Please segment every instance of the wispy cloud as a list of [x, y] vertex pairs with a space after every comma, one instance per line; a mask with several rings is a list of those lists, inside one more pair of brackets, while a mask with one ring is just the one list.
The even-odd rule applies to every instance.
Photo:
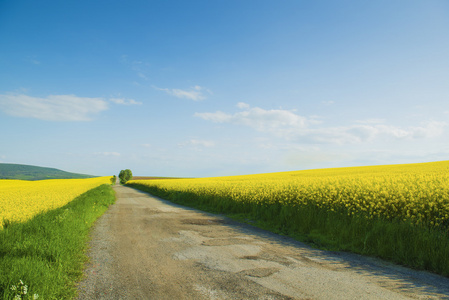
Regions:
[[382, 124], [386, 122], [386, 120], [384, 119], [370, 118], [372, 119], [359, 120], [355, 121], [356, 123], [363, 124]]
[[143, 102], [139, 102], [132, 99], [118, 98], [111, 98], [108, 100], [116, 104], [121, 105], [141, 105], [142, 103]]
[[297, 115], [292, 111], [279, 109], [267, 110], [256, 107], [252, 108], [246, 103], [241, 102], [236, 105], [243, 111], [241, 111], [234, 114], [229, 114], [219, 111], [212, 113], [195, 113], [194, 116], [217, 123], [230, 123], [248, 126], [260, 131], [271, 131], [283, 128], [296, 128], [298, 129], [307, 127], [307, 118]]
[[107, 157], [117, 157], [121, 155], [120, 153], [116, 152], [96, 152], [95, 155]]
[[417, 126], [402, 127], [390, 125], [378, 124], [356, 124], [347, 126], [320, 128], [309, 128], [303, 132], [291, 135], [291, 138], [300, 141], [309, 141], [319, 143], [330, 143], [342, 145], [358, 143], [373, 142], [378, 140], [389, 141], [412, 140], [434, 138], [442, 135], [447, 124], [446, 122], [441, 122], [432, 121], [428, 122], [424, 122]]
[[35, 59], [31, 59], [29, 60], [32, 64], [39, 65], [41, 64], [41, 62]]
[[195, 86], [187, 90], [177, 89], [160, 88], [155, 86], [152, 87], [158, 90], [163, 91], [164, 91], [168, 94], [174, 96], [178, 98], [182, 98], [189, 99], [194, 101], [198, 101], [206, 99], [206, 96], [204, 92], [211, 94], [211, 91], [203, 87], [199, 86]]
[[130, 60], [128, 55], [122, 55], [120, 59], [120, 62], [131, 69], [134, 73], [135, 72], [138, 77], [148, 82], [149, 78], [147, 75], [150, 64], [147, 62], [140, 60]]
[[41, 61], [37, 60], [35, 56], [28, 56], [25, 58], [25, 62], [26, 61], [32, 64], [36, 65], [40, 65], [41, 63]]
[[228, 123], [250, 127], [258, 131], [269, 133], [281, 138], [298, 143], [319, 144], [325, 143], [338, 145], [368, 142], [372, 142], [377, 139], [388, 140], [410, 140], [432, 138], [441, 136], [448, 124], [444, 122], [431, 121], [422, 123], [418, 126], [404, 127], [386, 125], [384, 119], [371, 119], [355, 121], [353, 125], [332, 127], [318, 126], [323, 124], [315, 118], [317, 117], [305, 117], [299, 115], [294, 111], [279, 109], [267, 110], [256, 107], [253, 108], [244, 103], [238, 103], [236, 106], [242, 110], [233, 114], [230, 114], [219, 111], [212, 113], [195, 113], [194, 116], [217, 123]]
[[194, 146], [209, 147], [213, 147], [215, 146], [215, 142], [207, 140], [191, 139], [188, 141], [186, 141], [178, 144], [178, 146], [182, 147], [189, 146]]
[[357, 124], [346, 126], [318, 128], [310, 128], [301, 133], [293, 134], [290, 137], [299, 141], [309, 141], [317, 143], [329, 143], [341, 145], [362, 143], [380, 141], [398, 141], [434, 138], [442, 135], [447, 124], [444, 122], [436, 122], [432, 121], [422, 123], [418, 126], [403, 127], [390, 125], [378, 124]]
[[49, 121], [91, 121], [91, 116], [108, 109], [108, 103], [101, 98], [92, 98], [80, 97], [73, 95], [51, 95], [45, 98], [32, 97], [22, 94], [7, 94], [5, 95], [0, 95], [0, 110], [10, 115], [18, 117], [33, 118]]
[[250, 105], [246, 103], [242, 102], [238, 102], [236, 106], [241, 109], [249, 109], [250, 107]]

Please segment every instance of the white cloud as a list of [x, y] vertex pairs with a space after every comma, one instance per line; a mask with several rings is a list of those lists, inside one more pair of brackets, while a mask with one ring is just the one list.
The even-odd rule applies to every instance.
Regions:
[[190, 142], [192, 145], [197, 145], [205, 147], [211, 147], [215, 146], [215, 143], [213, 141], [203, 140], [198, 140], [194, 139], [190, 140]]
[[211, 92], [203, 87], [199, 86], [195, 86], [187, 90], [176, 89], [160, 88], [159, 88], [155, 86], [152, 87], [158, 90], [164, 91], [168, 94], [174, 96], [178, 98], [183, 98], [198, 101], [206, 99], [206, 97], [203, 92], [207, 92], [207, 93], [211, 94]]
[[111, 98], [108, 100], [116, 104], [123, 105], [141, 105], [142, 103], [143, 102], [139, 102], [132, 99], [118, 98]]
[[210, 147], [214, 147], [215, 145], [215, 143], [213, 141], [205, 140], [191, 139], [191, 140], [177, 144], [181, 147], [189, 146], [193, 146]]
[[412, 127], [411, 130], [411, 136], [414, 138], [434, 138], [443, 135], [445, 128], [448, 124], [446, 122], [430, 121], [429, 122], [425, 122], [419, 127]]
[[8, 94], [6, 95], [0, 95], [0, 110], [10, 115], [19, 117], [32, 118], [49, 121], [87, 121], [91, 120], [91, 116], [100, 112], [108, 109], [108, 103], [101, 98], [88, 98], [78, 97], [74, 95], [51, 95], [45, 98], [33, 97], [21, 94]]
[[324, 143], [337, 145], [371, 142], [378, 140], [412, 140], [419, 139], [434, 138], [442, 135], [448, 124], [445, 122], [438, 122], [434, 121], [422, 123], [418, 126], [406, 127], [401, 127], [389, 125], [385, 125], [385, 120], [381, 119], [370, 119], [362, 121], [355, 121], [353, 125], [333, 127], [318, 127], [318, 125], [322, 125], [322, 121], [317, 120], [317, 117], [304, 117], [299, 115], [292, 111], [279, 109], [275, 110], [266, 110], [258, 107], [252, 108], [248, 105], [244, 103], [238, 103], [237, 107], [244, 110], [233, 114], [228, 114], [220, 111], [213, 113], [195, 113], [194, 116], [217, 123], [228, 123], [247, 126], [253, 128], [258, 131], [269, 133], [281, 138], [299, 143], [318, 144]]
[[94, 154], [96, 155], [108, 157], [117, 157], [121, 155], [120, 153], [116, 152], [98, 152]]
[[361, 120], [354, 121], [357, 123], [362, 124], [380, 124], [385, 123], [385, 119], [373, 118], [369, 119]]
[[246, 103], [242, 102], [238, 102], [240, 103], [237, 103], [237, 107], [241, 109], [249, 109], [250, 107], [250, 105]]
[[237, 106], [244, 110], [231, 115], [219, 111], [214, 113], [195, 113], [194, 116], [217, 123], [230, 123], [248, 126], [260, 131], [275, 131], [282, 130], [282, 128], [294, 128], [299, 129], [307, 127], [307, 119], [294, 113], [293, 111], [277, 109], [278, 110], [266, 110], [258, 107], [252, 108], [247, 103], [238, 103]]
[[406, 127], [402, 127], [387, 125], [355, 124], [355, 125], [335, 127], [315, 128], [307, 128], [302, 131], [287, 130], [281, 133], [282, 137], [302, 142], [315, 143], [327, 143], [340, 145], [372, 142], [380, 140], [385, 141], [389, 141], [412, 140], [434, 138], [440, 136], [444, 133], [444, 129], [448, 124], [444, 122], [424, 122], [420, 126]]
[[220, 111], [218, 111], [214, 113], [195, 113], [194, 116], [197, 117], [201, 118], [205, 120], [211, 121], [215, 123], [229, 123], [232, 121], [233, 117], [233, 116]]

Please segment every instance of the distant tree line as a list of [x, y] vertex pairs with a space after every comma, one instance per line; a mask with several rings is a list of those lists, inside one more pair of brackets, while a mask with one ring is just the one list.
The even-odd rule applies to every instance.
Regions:
[[126, 170], [121, 170], [119, 174], [119, 179], [121, 184], [125, 184], [128, 181], [132, 179], [133, 175], [132, 176], [132, 171], [129, 169], [124, 169]]

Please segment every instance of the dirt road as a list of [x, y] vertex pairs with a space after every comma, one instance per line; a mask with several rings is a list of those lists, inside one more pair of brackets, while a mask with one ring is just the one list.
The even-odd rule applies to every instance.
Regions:
[[299, 242], [217, 216], [173, 204], [127, 187], [116, 186], [117, 202], [97, 222], [92, 233], [91, 249], [89, 254], [91, 261], [85, 272], [86, 278], [79, 286], [80, 299], [372, 299], [449, 299], [449, 279], [424, 272], [418, 272], [373, 259], [351, 254], [330, 252], [313, 249]]

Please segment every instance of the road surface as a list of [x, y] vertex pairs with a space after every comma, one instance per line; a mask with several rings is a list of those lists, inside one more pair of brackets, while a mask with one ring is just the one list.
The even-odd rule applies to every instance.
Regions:
[[297, 241], [218, 216], [174, 204], [128, 187], [116, 185], [117, 202], [99, 219], [93, 228], [89, 254], [91, 260], [85, 271], [85, 278], [79, 285], [79, 299], [279, 299], [449, 299], [449, 279], [425, 272], [414, 271], [375, 259], [352, 254], [317, 250]]

